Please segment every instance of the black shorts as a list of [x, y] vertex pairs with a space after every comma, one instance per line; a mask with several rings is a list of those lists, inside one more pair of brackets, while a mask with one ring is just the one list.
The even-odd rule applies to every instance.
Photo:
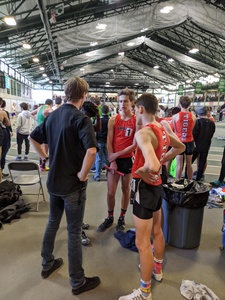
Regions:
[[161, 208], [163, 196], [163, 187], [161, 183], [159, 186], [148, 185], [143, 181], [139, 179], [136, 180], [139, 181], [139, 182], [137, 190], [137, 194], [139, 194], [136, 198], [136, 199], [133, 204], [133, 214], [139, 218], [142, 219], [151, 219], [153, 216], [153, 212], [157, 211]]
[[183, 143], [186, 147], [185, 151], [182, 153], [178, 155], [184, 155], [184, 154], [188, 155], [192, 155], [194, 151], [195, 146], [194, 141], [190, 142], [183, 142]]
[[128, 157], [130, 158], [117, 158], [116, 161], [117, 165], [117, 169], [118, 171], [123, 173], [124, 174], [130, 174], [132, 169], [133, 161], [132, 162], [132, 157]]

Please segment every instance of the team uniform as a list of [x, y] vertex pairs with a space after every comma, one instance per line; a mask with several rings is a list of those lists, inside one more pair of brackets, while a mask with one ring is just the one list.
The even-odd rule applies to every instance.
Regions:
[[172, 130], [173, 131], [174, 131], [174, 127], [172, 121], [172, 117], [167, 117], [163, 120], [167, 121], [170, 126], [170, 127]]
[[175, 132], [181, 142], [185, 144], [186, 148], [185, 152], [181, 153], [180, 155], [184, 154], [188, 155], [192, 155], [194, 150], [194, 140], [192, 132], [194, 125], [194, 121], [191, 112], [182, 112], [182, 111], [178, 113], [179, 117], [177, 121], [175, 123]]
[[[129, 146], [133, 144], [133, 141], [136, 129], [136, 118], [134, 114], [130, 119], [126, 121], [122, 120], [121, 116], [119, 113], [115, 118], [114, 126], [113, 153], [123, 150]], [[135, 154], [132, 152], [121, 156], [116, 159], [117, 167], [118, 167], [118, 171], [123, 173], [125, 174], [129, 174], [131, 173], [132, 165], [132, 158]]]
[[[150, 185], [143, 181], [140, 176], [135, 173], [137, 169], [143, 166], [145, 162], [141, 149], [137, 147], [134, 163], [132, 169], [132, 175], [135, 180], [136, 190], [135, 188], [136, 195], [133, 207], [133, 214], [142, 219], [149, 219], [153, 217], [153, 212], [159, 210], [161, 207], [163, 195], [163, 191], [162, 180], [160, 174], [160, 170], [155, 176], [155, 181]], [[145, 127], [151, 128], [156, 136], [158, 141], [158, 145], [156, 149], [155, 148], [155, 153], [158, 159], [161, 163], [167, 151], [170, 141], [169, 137], [163, 126], [159, 127], [154, 124], [147, 124]]]

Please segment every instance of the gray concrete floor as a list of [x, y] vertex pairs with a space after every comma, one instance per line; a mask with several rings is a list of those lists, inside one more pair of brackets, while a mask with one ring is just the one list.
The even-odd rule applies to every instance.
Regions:
[[[41, 260], [40, 251], [43, 234], [47, 221], [49, 208], [48, 201], [48, 195], [45, 187], [47, 203], [40, 202], [39, 212], [31, 211], [22, 215], [21, 219], [15, 220], [10, 224], [5, 224], [0, 232], [0, 300], [41, 300], [83, 299], [88, 300], [116, 300], [122, 295], [129, 293], [139, 285], [138, 254], [122, 248], [114, 236], [115, 226], [102, 233], [96, 231], [98, 226], [106, 216], [107, 212], [106, 205], [106, 181], [95, 182], [90, 173], [87, 194], [87, 202], [84, 221], [91, 225], [90, 229], [85, 232], [91, 240], [91, 246], [83, 247], [83, 263], [86, 276], [98, 275], [101, 279], [101, 285], [94, 290], [77, 296], [72, 296], [68, 275], [67, 244], [67, 235], [65, 217], [63, 218], [62, 223], [57, 235], [54, 252], [56, 257], [63, 257], [64, 265], [47, 279], [43, 280], [40, 275], [41, 269]], [[200, 246], [195, 249], [181, 249], [166, 245], [164, 264], [164, 278], [162, 283], [152, 282], [153, 300], [179, 300], [184, 299], [179, 289], [183, 279], [193, 280], [203, 284], [212, 289], [221, 300], [225, 300], [225, 251], [220, 251], [222, 233], [221, 233], [223, 210], [219, 208], [209, 209], [205, 206], [202, 232]], [[225, 123], [217, 123], [217, 128], [210, 152], [206, 174], [206, 182], [218, 179], [222, 152], [225, 141], [217, 140], [216, 136], [225, 136]], [[116, 199], [115, 219], [119, 216], [121, 191], [119, 186]], [[16, 147], [15, 142], [13, 138], [11, 149], [7, 158], [8, 162], [16, 157]], [[133, 227], [131, 207], [129, 207], [126, 218], [127, 230]], [[23, 196], [26, 202], [32, 202], [35, 208], [35, 196]], [[30, 158], [37, 161], [37, 155], [31, 151]], [[42, 173], [44, 185], [47, 177], [47, 173]]]

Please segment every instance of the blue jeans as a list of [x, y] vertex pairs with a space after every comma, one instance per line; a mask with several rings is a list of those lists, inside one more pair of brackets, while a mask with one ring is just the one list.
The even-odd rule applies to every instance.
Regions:
[[50, 193], [50, 211], [48, 223], [45, 232], [42, 244], [42, 251], [41, 249], [43, 271], [48, 270], [53, 266], [54, 261], [54, 257], [53, 253], [56, 234], [59, 228], [60, 223], [64, 210], [66, 215], [68, 236], [68, 261], [69, 273], [72, 289], [76, 288], [80, 286], [84, 281], [84, 271], [82, 265], [82, 250], [81, 235], [84, 212], [86, 200], [86, 187], [81, 190], [75, 192], [69, 195], [64, 196], [60, 196], [54, 195]]
[[106, 142], [98, 142], [98, 146], [99, 150], [96, 155], [96, 156], [95, 164], [96, 172], [94, 176], [95, 180], [97, 178], [100, 178], [101, 174], [101, 170], [103, 166], [103, 163], [106, 163], [108, 159], [107, 144]]

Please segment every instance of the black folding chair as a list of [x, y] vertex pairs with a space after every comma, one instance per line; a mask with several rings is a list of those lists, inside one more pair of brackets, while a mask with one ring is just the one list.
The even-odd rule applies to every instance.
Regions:
[[[42, 182], [41, 178], [38, 164], [34, 162], [28, 161], [20, 161], [16, 162], [9, 162], [8, 165], [9, 174], [10, 174], [12, 182], [21, 186], [29, 186], [39, 184], [39, 188], [38, 193], [27, 193], [22, 195], [38, 195], [37, 200], [36, 212], [37, 210], [38, 212], [39, 204], [39, 199], [41, 194], [43, 198], [43, 201], [46, 201], [45, 198]], [[28, 174], [22, 174], [16, 175], [15, 172], [28, 172]]]

